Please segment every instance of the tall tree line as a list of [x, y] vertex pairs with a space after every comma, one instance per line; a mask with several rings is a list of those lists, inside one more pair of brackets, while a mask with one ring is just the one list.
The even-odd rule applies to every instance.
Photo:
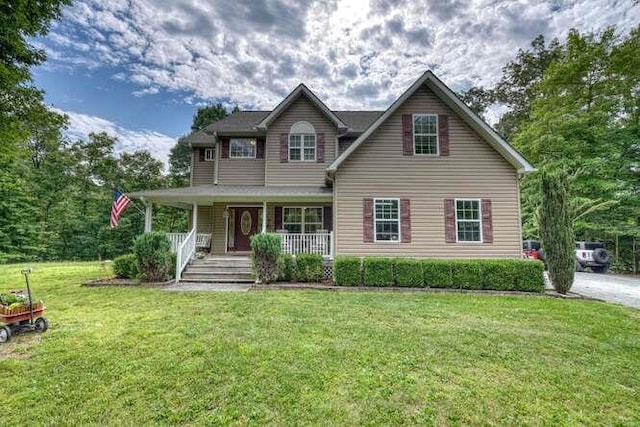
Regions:
[[[598, 33], [583, 33], [571, 29], [566, 39], [546, 42], [542, 35], [533, 40], [529, 48], [522, 50], [504, 67], [501, 79], [491, 88], [472, 88], [460, 96], [479, 113], [484, 114], [495, 105], [507, 106], [508, 110], [495, 127], [539, 169], [566, 171], [570, 177], [570, 197], [576, 240], [606, 240], [616, 252], [619, 268], [630, 268], [633, 264], [640, 232], [640, 53], [640, 26], [625, 34], [620, 34], [612, 27]], [[521, 179], [521, 192], [523, 219], [523, 232], [526, 238], [539, 238], [538, 220], [540, 201], [540, 174], [534, 174]]]

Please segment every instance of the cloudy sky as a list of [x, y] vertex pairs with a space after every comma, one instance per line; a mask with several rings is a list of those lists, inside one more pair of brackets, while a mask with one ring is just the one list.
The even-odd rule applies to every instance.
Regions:
[[504, 64], [539, 34], [562, 38], [571, 27], [584, 31], [597, 31], [614, 24], [623, 32], [640, 23], [640, 8], [630, 0], [319, 0], [76, 0], [46, 38], [36, 42], [48, 51], [48, 62], [35, 71], [36, 83], [47, 91], [46, 100], [71, 118], [70, 134], [78, 137], [101, 129], [119, 138], [119, 151], [146, 148], [163, 161], [177, 137], [187, 133], [197, 105], [219, 101], [229, 106], [238, 105], [243, 109], [271, 109], [299, 83], [304, 81], [331, 109], [384, 109], [426, 69], [431, 69], [454, 90], [495, 83]]

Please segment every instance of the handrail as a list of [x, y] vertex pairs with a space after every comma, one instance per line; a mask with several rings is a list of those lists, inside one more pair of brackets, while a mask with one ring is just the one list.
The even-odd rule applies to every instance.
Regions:
[[176, 268], [175, 281], [178, 282], [180, 281], [182, 272], [193, 256], [194, 256], [196, 247], [196, 230], [194, 227], [189, 233], [181, 244], [176, 252]]
[[318, 254], [332, 259], [333, 253], [333, 249], [332, 245], [333, 241], [333, 232], [304, 233], [285, 233], [281, 234], [282, 238], [282, 248], [283, 252], [293, 255], [296, 255], [302, 253], [309, 253]]

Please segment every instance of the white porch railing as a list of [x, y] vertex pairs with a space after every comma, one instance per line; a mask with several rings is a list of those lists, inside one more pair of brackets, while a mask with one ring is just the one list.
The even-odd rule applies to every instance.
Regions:
[[[171, 243], [171, 251], [177, 253], [178, 249], [183, 242], [190, 233], [166, 233]], [[211, 234], [207, 233], [196, 233], [196, 248], [209, 248], [211, 241]]]
[[333, 258], [333, 232], [324, 232], [320, 233], [301, 234], [295, 233], [287, 233], [281, 234], [282, 238], [282, 248], [284, 252], [292, 255], [296, 255], [302, 253], [310, 253], [322, 255], [324, 257]]
[[186, 236], [178, 248], [176, 252], [176, 271], [175, 278], [176, 282], [179, 282], [181, 278], [181, 273], [192, 258], [194, 256], [196, 248], [196, 231], [194, 227]]

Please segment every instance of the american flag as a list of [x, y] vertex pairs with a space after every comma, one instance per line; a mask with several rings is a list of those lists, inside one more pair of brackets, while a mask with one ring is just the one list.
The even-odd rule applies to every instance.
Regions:
[[131, 200], [123, 193], [118, 189], [114, 188], [114, 196], [111, 211], [110, 225], [112, 229], [113, 228], [117, 227], [119, 218], [121, 214], [125, 211]]

